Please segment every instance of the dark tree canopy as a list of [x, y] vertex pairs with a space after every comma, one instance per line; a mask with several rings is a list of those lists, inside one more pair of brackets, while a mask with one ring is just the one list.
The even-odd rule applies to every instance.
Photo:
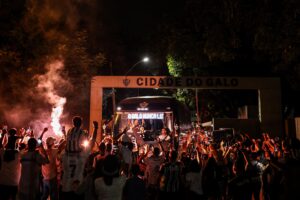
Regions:
[[[61, 94], [71, 99], [76, 98], [76, 94], [82, 94], [80, 100], [67, 102], [68, 111], [82, 109], [88, 119], [89, 101], [89, 83], [91, 75], [122, 75], [145, 54], [151, 56], [151, 64], [138, 66], [130, 75], [168, 75], [181, 76], [185, 75], [200, 76], [278, 76], [282, 78], [283, 86], [283, 101], [288, 110], [294, 108], [299, 100], [297, 94], [300, 89], [299, 45], [300, 31], [300, 1], [293, 0], [171, 0], [162, 1], [158, 0], [127, 0], [123, 1], [109, 0], [89, 0], [83, 1], [63, 0], [38, 0], [1, 0], [0, 5], [0, 91], [2, 95], [0, 105], [1, 110], [7, 109], [7, 105], [19, 104], [27, 106], [36, 102], [40, 102], [40, 98], [36, 97], [33, 89], [36, 85], [35, 76], [45, 73], [45, 65], [55, 59], [63, 59], [65, 67], [62, 73], [75, 87], [66, 89], [58, 88]], [[195, 91], [178, 90], [180, 91], [160, 91], [166, 94], [174, 94], [192, 107], [195, 107]], [[214, 96], [224, 96], [224, 103], [231, 94], [225, 96], [218, 91], [199, 91], [199, 95], [205, 99], [207, 108], [212, 104]], [[240, 103], [232, 105], [226, 104], [222, 115], [232, 108]]]

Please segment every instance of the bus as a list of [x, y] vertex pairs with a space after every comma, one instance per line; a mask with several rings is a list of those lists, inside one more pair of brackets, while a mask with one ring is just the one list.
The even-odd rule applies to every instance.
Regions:
[[191, 119], [190, 112], [187, 106], [174, 98], [169, 96], [141, 96], [137, 97], [132, 97], [121, 100], [117, 106], [116, 112], [114, 116], [113, 133], [113, 137], [115, 137], [123, 132], [125, 128], [130, 129], [133, 125], [137, 124], [140, 128], [140, 133], [142, 134], [145, 141], [151, 141], [155, 139], [159, 135], [162, 128], [167, 128], [171, 132], [175, 131], [178, 133], [183, 132], [191, 128]]

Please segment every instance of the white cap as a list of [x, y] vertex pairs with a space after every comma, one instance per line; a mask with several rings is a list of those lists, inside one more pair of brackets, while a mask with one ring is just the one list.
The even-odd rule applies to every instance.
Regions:
[[49, 145], [53, 145], [56, 140], [56, 139], [50, 136], [50, 138], [49, 136], [46, 140], [46, 144]]

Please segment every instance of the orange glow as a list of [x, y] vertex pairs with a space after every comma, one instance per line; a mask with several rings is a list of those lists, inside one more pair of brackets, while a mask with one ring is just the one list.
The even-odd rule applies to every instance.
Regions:
[[87, 148], [89, 144], [89, 141], [87, 140], [85, 140], [82, 145], [83, 145], [84, 148]]

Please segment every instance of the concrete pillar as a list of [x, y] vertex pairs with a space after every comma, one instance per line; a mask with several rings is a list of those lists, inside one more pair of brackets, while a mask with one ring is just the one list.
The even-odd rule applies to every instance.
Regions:
[[281, 103], [281, 94], [280, 87], [277, 88], [279, 89], [262, 89], [258, 90], [258, 95], [259, 119], [261, 123], [261, 131], [264, 132], [268, 133], [272, 137], [279, 136], [283, 136], [282, 118]]
[[[98, 132], [100, 132], [100, 139], [101, 141], [102, 131], [102, 107], [103, 101], [102, 103], [103, 92], [103, 88], [99, 86], [100, 85], [92, 81], [91, 85], [90, 108], [90, 119], [89, 128], [89, 132], [93, 131], [93, 121], [97, 121], [99, 125]], [[96, 137], [99, 138], [99, 135]]]

